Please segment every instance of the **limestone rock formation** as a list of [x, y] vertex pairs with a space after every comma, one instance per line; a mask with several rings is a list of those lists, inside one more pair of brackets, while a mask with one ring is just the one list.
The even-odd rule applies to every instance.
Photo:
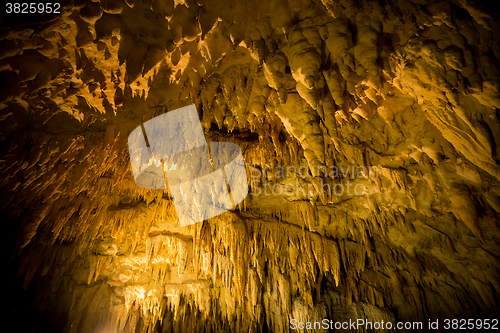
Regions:
[[[274, 0], [242, 1], [208, 0], [62, 0], [61, 14], [2, 14], [0, 36], [0, 212], [2, 219], [2, 263], [6, 266], [7, 318], [22, 332], [290, 332], [292, 319], [301, 322], [365, 320], [373, 322], [423, 322], [423, 328], [406, 331], [428, 331], [428, 321], [451, 319], [500, 319], [500, 67], [500, 14], [487, 4], [466, 0], [339, 0]], [[238, 143], [246, 164], [249, 196], [233, 210], [194, 225], [180, 227], [169, 190], [146, 190], [134, 184], [127, 144], [128, 135], [142, 123], [163, 113], [195, 103], [207, 140]]]

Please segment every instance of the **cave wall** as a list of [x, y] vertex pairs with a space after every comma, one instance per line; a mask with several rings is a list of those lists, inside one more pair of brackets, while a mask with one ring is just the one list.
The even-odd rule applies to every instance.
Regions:
[[[302, 321], [365, 319], [373, 321], [426, 321], [447, 318], [498, 318], [500, 286], [499, 259], [500, 168], [499, 15], [490, 6], [466, 0], [442, 1], [345, 1], [271, 0], [267, 1], [77, 0], [62, 4], [62, 15], [3, 16], [0, 46], [0, 213], [5, 226], [2, 254], [12, 292], [7, 316], [23, 331], [60, 332], [288, 332], [290, 318]], [[250, 194], [236, 209], [195, 225], [179, 227], [169, 191], [141, 189], [134, 183], [126, 140], [132, 129], [160, 114], [195, 103], [208, 141], [236, 142], [243, 151]], [[278, 174], [279, 167], [293, 167], [306, 173]], [[347, 189], [341, 194], [327, 190], [336, 187]]]

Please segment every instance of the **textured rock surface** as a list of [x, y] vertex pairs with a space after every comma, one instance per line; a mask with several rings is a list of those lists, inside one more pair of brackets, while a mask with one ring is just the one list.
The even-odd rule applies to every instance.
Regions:
[[[78, 0], [63, 6], [63, 14], [32, 19], [3, 14], [0, 47], [0, 209], [3, 223], [2, 252], [13, 294], [7, 314], [21, 331], [110, 332], [287, 332], [290, 318], [302, 321], [364, 319], [375, 321], [423, 321], [448, 318], [498, 318], [500, 305], [499, 218], [500, 213], [499, 14], [469, 0], [439, 1], [344, 1], [272, 0], [266, 1]], [[135, 185], [128, 155], [127, 136], [140, 124], [164, 112], [196, 103], [208, 141], [233, 141], [242, 148], [252, 194], [234, 210], [193, 226], [180, 227], [168, 191], [141, 189]], [[313, 165], [310, 173], [280, 177], [265, 166], [302, 166]], [[364, 187], [363, 195], [336, 195], [324, 189], [338, 184]], [[361, 174], [344, 172], [333, 178], [319, 165], [352, 171], [357, 166], [373, 167], [377, 172]], [[275, 196], [257, 195], [252, 180], [262, 189], [286, 189]]]

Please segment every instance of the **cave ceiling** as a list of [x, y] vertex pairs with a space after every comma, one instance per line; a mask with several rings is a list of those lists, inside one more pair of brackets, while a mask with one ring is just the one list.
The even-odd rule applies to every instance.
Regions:
[[[298, 322], [365, 320], [392, 322], [424, 322], [449, 319], [498, 319], [500, 315], [500, 144], [499, 15], [493, 6], [468, 0], [377, 0], [265, 0], [252, 1], [200, 0], [62, 0], [59, 14], [0, 14], [0, 215], [2, 222], [2, 254], [9, 307], [4, 314], [22, 332], [290, 332], [292, 319]], [[245, 166], [249, 195], [231, 210], [201, 222], [181, 227], [170, 191], [140, 188], [135, 182], [129, 155], [128, 136], [136, 127], [160, 115], [194, 103], [207, 142], [230, 142], [240, 146]]]

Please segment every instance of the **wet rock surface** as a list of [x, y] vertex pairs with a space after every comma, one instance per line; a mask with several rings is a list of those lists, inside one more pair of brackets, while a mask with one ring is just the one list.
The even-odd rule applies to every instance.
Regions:
[[[0, 49], [0, 211], [5, 228], [2, 236], [3, 258], [12, 295], [7, 316], [24, 332], [115, 332], [288, 332], [290, 320], [306, 321], [364, 319], [372, 321], [420, 321], [469, 318], [499, 318], [500, 168], [499, 15], [491, 7], [470, 1], [305, 1], [297, 0], [246, 1], [82, 0], [63, 3], [61, 14], [40, 16], [35, 20], [3, 13]], [[240, 146], [246, 166], [250, 195], [233, 210], [195, 225], [180, 227], [169, 190], [146, 190], [135, 185], [126, 138], [136, 127], [160, 114], [195, 103], [208, 142], [230, 141]]]

